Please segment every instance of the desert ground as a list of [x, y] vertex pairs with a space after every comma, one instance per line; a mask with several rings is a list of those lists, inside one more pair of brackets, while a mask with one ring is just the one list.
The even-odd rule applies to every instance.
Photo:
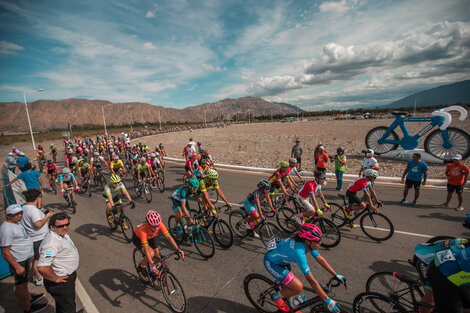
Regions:
[[[191, 137], [195, 142], [200, 141], [203, 147], [208, 150], [217, 163], [268, 168], [275, 168], [280, 161], [289, 159], [294, 140], [298, 137], [304, 150], [302, 165], [302, 169], [310, 171], [313, 169], [313, 153], [317, 143], [322, 142], [328, 154], [332, 155], [336, 154], [336, 148], [340, 146], [344, 147], [347, 158], [347, 164], [346, 173], [355, 174], [359, 172], [363, 157], [361, 151], [366, 148], [364, 143], [367, 132], [377, 126], [389, 126], [394, 119], [337, 120], [330, 120], [326, 118], [313, 119], [288, 123], [273, 122], [230, 125], [226, 127], [201, 129], [171, 133], [162, 134], [136, 139], [134, 143], [142, 142], [153, 147], [160, 142], [164, 144], [169, 157], [182, 158], [182, 150]], [[407, 162], [387, 159], [377, 156], [380, 167], [380, 174], [384, 176], [401, 176]], [[429, 169], [428, 178], [439, 179], [445, 178], [444, 170], [446, 164], [428, 164]], [[468, 133], [470, 132], [470, 124], [468, 120], [460, 121], [454, 116], [451, 126], [463, 129]], [[30, 156], [34, 156], [31, 142], [19, 143], [16, 147]], [[407, 126], [411, 134], [417, 132], [428, 123], [408, 123]], [[0, 151], [5, 158], [11, 147], [2, 145]], [[334, 171], [334, 162], [328, 165], [328, 171]], [[51, 142], [43, 142], [43, 146], [48, 147]], [[420, 142], [420, 149], [424, 143], [424, 136]], [[401, 137], [401, 131], [397, 129], [397, 133]], [[58, 138], [55, 143], [61, 145]], [[469, 161], [463, 161], [468, 165]]]

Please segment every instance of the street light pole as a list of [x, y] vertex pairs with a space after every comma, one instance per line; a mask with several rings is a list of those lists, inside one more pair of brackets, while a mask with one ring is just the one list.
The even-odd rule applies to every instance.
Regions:
[[[26, 99], [26, 92], [23, 92], [25, 107], [28, 121], [31, 138], [34, 151], [35, 149], [36, 151], [36, 147], [33, 134], [30, 118], [29, 114], [28, 107]], [[36, 90], [39, 92], [43, 91], [44, 89], [41, 88], [41, 89]]]

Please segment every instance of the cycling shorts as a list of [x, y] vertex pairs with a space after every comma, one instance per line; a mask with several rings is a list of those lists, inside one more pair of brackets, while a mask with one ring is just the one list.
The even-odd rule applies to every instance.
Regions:
[[181, 202], [176, 199], [172, 197], [172, 208], [175, 213], [178, 210], [182, 210]]
[[267, 255], [265, 255], [264, 258], [264, 264], [265, 268], [271, 276], [273, 276], [276, 280], [280, 282], [284, 285], [287, 286], [292, 282], [295, 277], [291, 270], [291, 267], [289, 263], [284, 266], [279, 265], [274, 263], [268, 259]]
[[349, 203], [349, 204], [354, 205], [358, 205], [362, 203], [363, 202], [357, 195], [357, 194], [349, 190], [347, 190], [346, 195], [348, 199]]
[[188, 172], [186, 171], [191, 171], [192, 172], [191, 168], [186, 166], [185, 167], [185, 171]]
[[247, 213], [247, 214], [252, 215], [258, 212], [258, 209], [256, 205], [247, 200], [249, 199], [245, 199], [243, 205], [244, 208]]
[[[132, 241], [136, 248], [137, 247], [138, 249], [142, 249], [142, 243], [140, 239], [134, 233], [132, 237]], [[151, 248], [154, 249], [158, 248], [157, 237], [153, 237], [153, 238], [148, 239], [148, 243]]]
[[55, 170], [55, 169], [50, 170], [52, 169], [48, 169], [47, 171], [47, 175], [51, 175], [54, 174]]
[[[112, 197], [113, 202], [116, 206], [116, 204], [121, 204], [122, 202], [121, 198], [119, 194], [115, 195], [117, 196]], [[103, 197], [105, 201], [105, 203], [108, 203], [109, 201], [108, 196], [107, 198], [104, 194]]]
[[405, 187], [409, 189], [413, 187], [414, 189], [419, 190], [421, 185], [421, 181], [416, 181], [408, 179], [406, 179], [405, 182]]
[[269, 193], [270, 195], [274, 195], [274, 194], [277, 188], [278, 190], [282, 187], [281, 186], [280, 184], [271, 184], [271, 187]]

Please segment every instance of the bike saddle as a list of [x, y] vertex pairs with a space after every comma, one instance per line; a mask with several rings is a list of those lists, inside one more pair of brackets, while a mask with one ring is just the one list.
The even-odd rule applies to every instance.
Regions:
[[395, 111], [391, 113], [393, 114], [391, 115], [398, 116], [407, 116], [408, 114], [408, 112], [402, 111]]
[[396, 273], [398, 272], [394, 272], [393, 275], [398, 279], [403, 282], [407, 283], [408, 285], [415, 286], [420, 284], [420, 282], [416, 280], [402, 274]]

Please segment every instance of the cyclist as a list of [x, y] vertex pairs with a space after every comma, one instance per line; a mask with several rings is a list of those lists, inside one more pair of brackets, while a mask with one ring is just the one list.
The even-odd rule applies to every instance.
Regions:
[[268, 180], [271, 184], [269, 195], [271, 199], [273, 198], [275, 190], [278, 189], [287, 197], [289, 197], [286, 188], [283, 183], [287, 182], [288, 183], [290, 188], [294, 191], [293, 187], [286, 177], [289, 175], [288, 172], [289, 164], [285, 161], [281, 161], [279, 165], [281, 167], [275, 171], [269, 178]]
[[52, 162], [52, 160], [48, 160], [46, 165], [45, 168], [47, 176], [49, 180], [49, 185], [51, 186], [52, 184], [52, 180], [58, 178], [59, 172], [57, 167], [55, 163]]
[[114, 221], [111, 212], [113, 208], [116, 204], [121, 204], [122, 202], [120, 195], [121, 191], [129, 201], [132, 205], [134, 203], [126, 189], [125, 185], [121, 182], [121, 178], [116, 174], [111, 175], [109, 183], [106, 184], [104, 188], [103, 195], [106, 205], [106, 212], [108, 220], [111, 224]]
[[244, 199], [243, 207], [249, 216], [245, 221], [250, 227], [252, 230], [260, 222], [265, 219], [262, 210], [261, 206], [261, 202], [266, 198], [268, 204], [272, 211], [274, 210], [271, 200], [268, 195], [271, 185], [268, 181], [263, 179], [259, 182], [257, 186], [258, 188], [249, 194], [245, 200]]
[[206, 164], [206, 160], [203, 159], [199, 161], [199, 166], [194, 170], [193, 175], [195, 177], [198, 179], [202, 179], [205, 178], [207, 171], [209, 171], [211, 168]]
[[70, 188], [72, 195], [73, 202], [76, 203], [75, 200], [74, 185], [77, 192], [79, 189], [78, 184], [74, 175], [69, 168], [68, 169], [67, 167], [62, 170], [62, 174], [59, 179], [61, 189], [61, 193], [64, 194], [65, 190], [65, 189]]
[[224, 194], [220, 188], [217, 180], [218, 178], [218, 171], [211, 169], [206, 174], [206, 178], [199, 180], [199, 190], [198, 188], [199, 195], [199, 199], [198, 199], [203, 206], [206, 210], [210, 210], [212, 213], [216, 215], [215, 208], [210, 199], [207, 190], [214, 188], [217, 193], [221, 199], [225, 202], [229, 209], [232, 207], [227, 200]]
[[[268, 252], [264, 257], [264, 265], [266, 269], [273, 277], [284, 285], [281, 290], [272, 295], [272, 299], [281, 311], [286, 312], [290, 311], [292, 306], [292, 297], [300, 293], [303, 289], [303, 285], [299, 278], [295, 277], [291, 269], [291, 263], [297, 263], [301, 271], [305, 276], [310, 285], [325, 303], [328, 308], [331, 312], [339, 312], [336, 302], [327, 296], [321, 286], [316, 280], [311, 272], [307, 262], [307, 253], [309, 252], [322, 267], [341, 282], [346, 284], [346, 278], [336, 273], [326, 260], [318, 252], [322, 236], [320, 229], [314, 224], [307, 223], [299, 226], [299, 230], [295, 236], [287, 239], [282, 239], [279, 243], [272, 239], [268, 245]], [[286, 303], [284, 299], [288, 300], [289, 305]]]
[[108, 167], [108, 164], [100, 154], [99, 152], [94, 152], [94, 157], [92, 158], [91, 159], [90, 165], [95, 175], [98, 170], [100, 171], [102, 167], [103, 162], [105, 166]]
[[[305, 183], [297, 193], [296, 197], [300, 202], [306, 210], [306, 212], [297, 213], [295, 218], [298, 224], [302, 224], [302, 218], [312, 216], [316, 214], [320, 216], [323, 215], [323, 211], [320, 208], [316, 199], [315, 194], [319, 193], [318, 194], [325, 206], [325, 207], [329, 208], [322, 191], [321, 186], [326, 182], [326, 177], [324, 173], [320, 171], [314, 171], [314, 179]], [[312, 199], [310, 204], [309, 199]]]
[[191, 197], [196, 197], [199, 186], [199, 181], [193, 177], [188, 180], [188, 185], [180, 188], [174, 191], [171, 198], [172, 200], [172, 206], [175, 216], [175, 221], [176, 227], [178, 227], [183, 216], [186, 218], [187, 225], [194, 224], [194, 222], [190, 220], [190, 214], [188, 213], [187, 200]]
[[51, 153], [51, 154], [53, 157], [53, 161], [56, 162], [57, 162], [57, 151], [55, 146], [54, 143], [51, 143], [50, 147]]
[[84, 159], [80, 159], [77, 163], [78, 168], [79, 176], [81, 179], [81, 186], [84, 191], [86, 191], [86, 190], [89, 186], [86, 185], [90, 178], [91, 167], [89, 163], [85, 162], [85, 160]]
[[40, 145], [38, 145], [38, 148], [37, 155], [36, 155], [39, 168], [39, 171], [42, 172], [42, 168], [43, 168], [46, 162], [46, 156], [44, 150], [43, 152], [43, 147]]
[[199, 161], [201, 161], [205, 160], [207, 165], [212, 168], [215, 169], [216, 169], [214, 162], [208, 150], [203, 150], [201, 155], [200, 156]]
[[371, 149], [362, 150], [365, 155], [365, 157], [363, 160], [363, 164], [358, 175], [360, 178], [363, 171], [365, 171], [367, 169], [372, 169], [377, 171], [379, 168], [378, 162], [377, 161], [374, 157], [374, 151]]
[[148, 164], [152, 167], [152, 171], [153, 170], [155, 174], [159, 168], [162, 172], [163, 173], [165, 172], [163, 168], [162, 164], [156, 154], [157, 153], [152, 153], [151, 152], [150, 157], [148, 160]]
[[[382, 203], [378, 198], [372, 184], [379, 175], [378, 171], [371, 169], [367, 169], [363, 172], [364, 176], [357, 179], [349, 185], [346, 195], [348, 198], [350, 206], [345, 210], [347, 219], [352, 219], [352, 216], [349, 214], [351, 211], [362, 210], [366, 208], [366, 203], [357, 197], [357, 192], [362, 190], [369, 203], [372, 210], [377, 213], [378, 211], [377, 207], [373, 204], [371, 196], [372, 195], [378, 204], [382, 205]], [[367, 191], [369, 189], [371, 194]]]
[[159, 250], [156, 241], [156, 237], [160, 231], [177, 252], [180, 257], [184, 259], [184, 255], [183, 251], [179, 249], [173, 238], [172, 238], [163, 222], [159, 213], [150, 209], [146, 215], [146, 221], [143, 223], [137, 226], [134, 232], [132, 240], [134, 244], [137, 248], [141, 249], [145, 256], [146, 257], [142, 260], [138, 269], [144, 276], [147, 275], [146, 265], [150, 263], [150, 268], [152, 273], [158, 276], [159, 272], [157, 268], [157, 264], [154, 263], [154, 257], [160, 258]]
[[147, 164], [147, 159], [144, 157], [142, 157], [136, 167], [137, 173], [137, 179], [139, 182], [145, 178], [145, 177], [149, 177], [148, 178], [155, 176], [154, 175], [152, 168]]
[[[299, 172], [301, 171], [297, 169], [297, 159], [295, 158], [290, 158], [289, 161], [289, 166], [288, 170], [289, 174], [292, 172], [294, 172], [300, 180], [303, 184], [304, 182], [304, 181], [300, 175]], [[289, 176], [288, 176], [291, 181], [292, 184], [297, 188], [298, 188], [298, 186], [293, 180], [290, 174]]]
[[119, 175], [122, 177], [122, 176], [126, 174], [126, 172], [122, 161], [120, 160], [118, 155], [114, 155], [109, 167], [110, 167], [112, 174]]
[[167, 156], [164, 145], [161, 143], [160, 143], [158, 147], [160, 151], [160, 154], [164, 157], [166, 157]]
[[188, 177], [192, 177], [194, 171], [197, 167], [198, 166], [197, 157], [195, 154], [192, 154], [189, 158], [185, 164], [185, 170], [188, 176]]

